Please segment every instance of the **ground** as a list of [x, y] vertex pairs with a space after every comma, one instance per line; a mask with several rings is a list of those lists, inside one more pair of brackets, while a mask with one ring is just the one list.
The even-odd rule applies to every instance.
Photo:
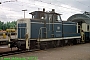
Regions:
[[[9, 58], [13, 57], [16, 57], [21, 58], [19, 57], [24, 58], [25, 56], [25, 58], [33, 56], [38, 58], [37, 59], [38, 60], [90, 60], [90, 43], [86, 43], [88, 44], [82, 44], [70, 46], [59, 47], [57, 48], [53, 48], [45, 50], [36, 51], [34, 52], [30, 52], [18, 54], [6, 56], [4, 56], [4, 58], [9, 57], [7, 58], [11, 57]], [[31, 60], [35, 60], [35, 59], [31, 59]]]

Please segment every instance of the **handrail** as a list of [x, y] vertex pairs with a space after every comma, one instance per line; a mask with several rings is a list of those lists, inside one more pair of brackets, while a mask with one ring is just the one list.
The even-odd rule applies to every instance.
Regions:
[[39, 29], [38, 40], [39, 38], [39, 36], [41, 32], [41, 37], [40, 38], [42, 38], [42, 29], [45, 28], [46, 30], [46, 39], [47, 37], [47, 28], [46, 27], [42, 27]]

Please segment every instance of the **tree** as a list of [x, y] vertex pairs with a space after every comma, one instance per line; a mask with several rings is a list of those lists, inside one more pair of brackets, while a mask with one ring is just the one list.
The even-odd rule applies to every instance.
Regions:
[[4, 30], [9, 29], [11, 28], [16, 29], [16, 26], [17, 22], [15, 21], [5, 23], [0, 21], [0, 29]]

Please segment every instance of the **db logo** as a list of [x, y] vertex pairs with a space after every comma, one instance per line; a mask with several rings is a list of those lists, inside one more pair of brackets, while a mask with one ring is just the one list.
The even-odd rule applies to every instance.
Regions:
[[60, 28], [58, 25], [57, 29], [59, 30]]

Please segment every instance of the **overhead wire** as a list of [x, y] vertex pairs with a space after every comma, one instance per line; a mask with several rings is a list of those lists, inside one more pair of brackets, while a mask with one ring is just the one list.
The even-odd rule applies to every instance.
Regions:
[[[70, 6], [69, 4], [61, 3], [66, 5], [72, 7], [76, 8], [74, 6]], [[80, 12], [84, 12], [82, 9]], [[58, 2], [61, 2], [57, 0], [55, 0]]]
[[[39, 0], [33, 0], [36, 1], [48, 4], [55, 6], [56, 6], [68, 9], [76, 11], [79, 11], [71, 8], [70, 8], [59, 5], [53, 4], [54, 3], [49, 3]], [[15, 2], [13, 1], [6, 1], [2, 3], [11, 2]], [[49, 7], [48, 7], [48, 8], [52, 9]], [[34, 5], [36, 4], [31, 4]], [[29, 3], [27, 4], [29, 5]], [[27, 6], [29, 7], [31, 6]], [[24, 1], [24, 3], [25, 3], [25, 2]], [[22, 4], [22, 6], [23, 6], [23, 5]], [[34, 6], [33, 5], [33, 7], [34, 7]], [[42, 5], [42, 7], [43, 7], [43, 6]]]
[[[27, 6], [32, 8], [37, 8], [37, 6], [35, 4], [32, 3], [32, 4], [30, 3]], [[25, 4], [18, 4], [20, 7], [22, 6], [22, 7], [26, 6]], [[2, 3], [6, 3], [7, 1], [4, 2]], [[21, 3], [25, 3], [25, 2], [21, 2]], [[16, 12], [20, 12], [21, 10]], [[31, 5], [33, 5], [32, 7]], [[27, 4], [27, 3], [26, 4]], [[30, 6], [29, 5], [30, 5]], [[34, 6], [35, 6], [35, 7]], [[10, 10], [9, 10], [10, 11]], [[11, 10], [12, 11], [12, 10]]]
[[[90, 8], [90, 6], [86, 5], [86, 4], [76, 0], [73, 0], [83, 5], [88, 8]], [[84, 12], [86, 12], [85, 10]]]
[[[76, 11], [78, 11], [78, 10], [71, 8], [66, 7], [56, 4], [50, 3], [52, 2], [47, 2], [40, 0], [33, 0], [36, 1], [43, 3], [44, 3], [55, 6], [64, 8]], [[35, 5], [35, 6], [35, 9], [36, 8], [38, 7], [39, 9], [38, 5], [37, 7], [34, 2], [34, 4], [27, 3], [29, 4], [26, 6], [31, 7], [29, 5]], [[17, 0], [15, 1], [6, 1], [2, 3], [13, 2], [17, 2]], [[85, 11], [81, 11], [79, 12], [83, 12]], [[51, 7], [47, 7], [50, 8], [51, 10]], [[20, 5], [22, 6], [23, 6], [25, 5]], [[16, 11], [19, 12], [21, 11]], [[25, 1], [24, 3], [26, 3]], [[19, 5], [21, 4], [17, 4]], [[34, 7], [34, 6], [33, 6], [32, 7], [33, 7]], [[42, 7], [43, 7], [43, 6], [42, 5]], [[10, 11], [10, 10], [9, 9], [9, 11]], [[12, 10], [11, 9], [11, 11], [12, 11]]]
[[75, 0], [77, 2], [81, 4], [87, 6], [85, 7], [90, 7], [90, 6], [87, 5], [79, 1]]
[[[60, 7], [72, 10], [77, 11], [78, 11], [78, 10], [71, 8], [66, 7], [56, 4], [54, 4], [50, 2], [51, 3], [40, 0], [35, 0], [33, 1], [38, 1], [44, 3], [46, 3], [52, 5], [59, 7]], [[81, 12], [83, 12], [82, 10]]]
[[[12, 9], [8, 9], [7, 11], [14, 11]], [[8, 1], [6, 1], [1, 3], [5, 3], [8, 2]], [[20, 6], [20, 5], [23, 6], [24, 5], [18, 4]], [[20, 11], [15, 11], [15, 12], [20, 12]], [[2, 8], [1, 9], [3, 8], [3, 4], [2, 4]], [[6, 13], [4, 11], [1, 12]], [[10, 2], [10, 1], [9, 1]]]
[[[75, 9], [62, 6], [50, 3], [45, 2], [41, 0], [33, 0], [36, 1], [40, 2], [45, 3], [56, 6], [65, 8], [73, 10], [75, 10]], [[13, 1], [5, 1], [8, 2], [15, 2]], [[35, 5], [34, 3], [33, 5]], [[48, 8], [50, 8], [49, 6]], [[25, 3], [25, 2], [24, 1], [24, 3]], [[30, 6], [29, 5], [29, 7], [30, 7]]]

